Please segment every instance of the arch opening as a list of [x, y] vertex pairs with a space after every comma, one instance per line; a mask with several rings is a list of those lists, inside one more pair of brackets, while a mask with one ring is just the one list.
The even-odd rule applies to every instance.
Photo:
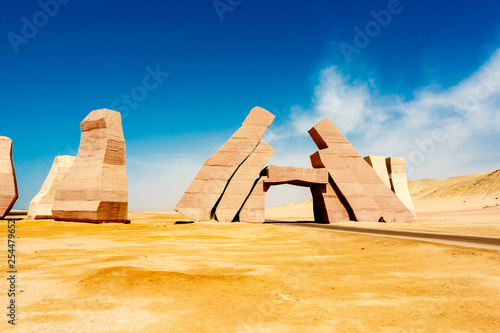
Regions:
[[283, 184], [279, 185], [271, 185], [267, 191], [265, 199], [265, 217], [267, 222], [314, 222], [313, 199], [310, 188], [306, 186], [299, 186], [287, 184]]

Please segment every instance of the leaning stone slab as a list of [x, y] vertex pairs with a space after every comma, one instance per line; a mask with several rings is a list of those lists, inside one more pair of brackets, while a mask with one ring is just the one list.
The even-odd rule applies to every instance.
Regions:
[[350, 217], [348, 212], [334, 188], [331, 181], [323, 186], [311, 186], [311, 192], [313, 199], [313, 209], [315, 221], [319, 223], [328, 223], [350, 221]]
[[63, 156], [56, 156], [52, 166], [38, 194], [30, 202], [28, 213], [28, 219], [38, 220], [39, 219], [52, 219], [52, 210], [55, 198], [56, 189], [73, 164], [76, 157], [65, 155]]
[[[413, 215], [391, 190], [385, 185], [373, 169], [362, 158], [354, 148], [328, 118], [324, 118], [321, 122], [312, 128], [309, 133], [319, 149], [319, 158], [328, 170], [333, 180], [351, 207], [353, 215], [359, 221], [412, 222]], [[356, 195], [350, 194], [352, 186], [356, 187]]]
[[261, 176], [256, 182], [251, 192], [240, 211], [238, 215], [238, 219], [240, 222], [255, 223], [265, 223], [265, 196], [269, 186], [264, 184], [264, 180], [268, 176]]
[[264, 141], [261, 141], [254, 150], [240, 166], [232, 177], [228, 184], [216, 209], [216, 219], [221, 222], [230, 222], [234, 220], [238, 212], [241, 208], [246, 199], [250, 193], [260, 172], [271, 157], [275, 151], [269, 144]]
[[52, 211], [53, 218], [60, 221], [103, 222], [116, 222], [123, 223], [127, 222], [128, 198], [126, 162], [126, 147], [123, 133], [120, 112], [105, 109], [99, 109], [91, 112], [81, 123], [81, 141], [78, 153], [72, 166], [56, 190], [55, 199]]
[[386, 164], [386, 160], [384, 156], [371, 156], [373, 155], [364, 157], [364, 159], [374, 170], [388, 188], [392, 190], [387, 167]]
[[387, 165], [387, 169], [389, 173], [389, 177], [391, 182], [391, 186], [393, 191], [414, 216], [416, 216], [414, 205], [412, 201], [408, 186], [408, 183], [406, 175], [406, 163], [404, 157], [390, 157], [385, 160]]
[[215, 153], [206, 161], [174, 209], [184, 216], [195, 221], [210, 220], [216, 212], [213, 211], [216, 206], [217, 202], [221, 197], [227, 184], [238, 168], [254, 150], [273, 120], [275, 116], [268, 111], [259, 107], [255, 107], [251, 111], [238, 131]]
[[18, 197], [18, 192], [16, 176], [12, 156], [12, 141], [9, 137], [0, 136], [0, 218], [5, 217], [10, 211], [14, 205]]
[[382, 211], [373, 199], [359, 183], [353, 172], [345, 162], [338, 155], [332, 148], [325, 148], [311, 155], [311, 162], [313, 167], [318, 168], [325, 168], [328, 170], [333, 182], [332, 186], [337, 186], [339, 193], [345, 200], [346, 204], [345, 208], [349, 215], [353, 217], [355, 221], [368, 222], [374, 222], [379, 221], [382, 216]]

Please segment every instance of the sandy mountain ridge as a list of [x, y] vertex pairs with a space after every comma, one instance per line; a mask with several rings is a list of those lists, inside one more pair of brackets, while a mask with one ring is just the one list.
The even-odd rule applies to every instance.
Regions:
[[489, 173], [479, 173], [462, 176], [452, 177], [444, 180], [430, 179], [425, 179], [408, 182], [411, 195], [413, 199], [426, 199], [445, 198], [468, 197], [500, 197], [500, 169]]
[[[488, 205], [495, 205], [500, 202], [500, 169], [487, 173], [478, 173], [462, 176], [451, 177], [443, 180], [435, 179], [424, 179], [408, 182], [410, 193], [414, 202], [418, 205], [422, 202], [432, 202], [439, 205], [446, 201], [451, 203], [462, 202], [464, 200], [477, 203], [476, 206], [484, 207]], [[312, 217], [312, 199], [296, 203], [290, 203], [280, 207], [270, 208], [266, 208], [266, 216], [272, 219], [283, 215], [286, 210], [287, 215], [301, 218]]]

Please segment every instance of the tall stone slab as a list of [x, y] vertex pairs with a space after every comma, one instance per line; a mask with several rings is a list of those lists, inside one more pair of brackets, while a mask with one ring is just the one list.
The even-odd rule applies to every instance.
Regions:
[[5, 217], [13, 207], [18, 197], [18, 192], [16, 176], [12, 156], [12, 141], [9, 137], [0, 136], [0, 218]]
[[240, 166], [230, 180], [216, 208], [216, 219], [221, 222], [232, 222], [235, 218], [252, 189], [259, 174], [275, 151], [266, 141], [261, 141], [254, 150]]
[[265, 223], [265, 196], [267, 191], [269, 187], [265, 185], [264, 180], [268, 176], [261, 176], [256, 182], [251, 192], [240, 211], [238, 215], [238, 219], [240, 222], [257, 223]]
[[227, 184], [238, 168], [253, 151], [274, 119], [274, 115], [268, 111], [259, 107], [254, 107], [245, 120], [242, 125], [224, 145], [206, 161], [174, 209], [184, 216], [195, 221], [210, 220], [212, 217], [213, 209], [222, 195]]
[[311, 155], [311, 162], [313, 167], [318, 168], [325, 168], [328, 170], [333, 182], [332, 185], [337, 187], [340, 195], [344, 198], [346, 203], [345, 208], [349, 215], [353, 217], [355, 221], [369, 222], [379, 221], [382, 216], [382, 211], [373, 199], [359, 183], [354, 173], [340, 156], [331, 148], [325, 148]]
[[[390, 189], [385, 185], [373, 169], [362, 158], [359, 154], [328, 118], [325, 118], [308, 132], [320, 150], [318, 155], [320, 161], [328, 170], [334, 182], [351, 207], [353, 215], [359, 221], [411, 222], [413, 218], [412, 214]], [[356, 188], [355, 195], [350, 195], [352, 191], [351, 186]]]
[[388, 172], [386, 164], [386, 160], [384, 156], [375, 156], [372, 155], [364, 157], [364, 159], [374, 170], [388, 188], [392, 190]]
[[123, 223], [127, 221], [128, 199], [126, 163], [126, 147], [123, 133], [120, 113], [107, 109], [99, 109], [91, 112], [81, 123], [81, 141], [79, 151], [73, 164], [57, 188], [52, 213], [54, 219], [63, 221], [102, 222], [116, 222]]
[[76, 157], [65, 155], [63, 156], [56, 156], [54, 160], [51, 168], [39, 192], [30, 202], [28, 213], [28, 219], [38, 220], [39, 219], [52, 219], [52, 210], [55, 198], [56, 189], [73, 164]]
[[331, 181], [324, 186], [312, 186], [310, 187], [313, 200], [313, 209], [315, 221], [319, 223], [328, 223], [337, 222], [350, 221], [349, 213], [336, 192]]
[[414, 216], [416, 216], [415, 208], [410, 195], [406, 173], [406, 163], [404, 157], [390, 157], [385, 160], [389, 174], [391, 185], [393, 191]]

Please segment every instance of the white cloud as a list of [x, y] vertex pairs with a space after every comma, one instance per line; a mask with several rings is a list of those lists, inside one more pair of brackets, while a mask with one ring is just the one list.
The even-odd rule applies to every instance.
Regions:
[[323, 70], [309, 111], [295, 106], [291, 111], [290, 122], [272, 132], [278, 132], [287, 127], [295, 132], [282, 137], [272, 134], [269, 138], [272, 144], [282, 140], [290, 140], [291, 137], [307, 135], [307, 131], [324, 117], [328, 117], [351, 142], [362, 155], [406, 156], [409, 172], [413, 179], [434, 177], [441, 178], [467, 173], [492, 170], [500, 167], [500, 161], [497, 154], [491, 151], [492, 143], [500, 139], [500, 51], [497, 51], [479, 70], [453, 87], [444, 89], [435, 86], [425, 87], [416, 92], [412, 100], [406, 101], [400, 96], [391, 95], [387, 96], [380, 95], [372, 81], [366, 82], [353, 81], [336, 67], [330, 67]]

